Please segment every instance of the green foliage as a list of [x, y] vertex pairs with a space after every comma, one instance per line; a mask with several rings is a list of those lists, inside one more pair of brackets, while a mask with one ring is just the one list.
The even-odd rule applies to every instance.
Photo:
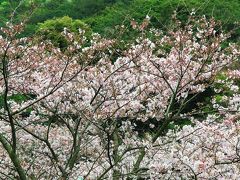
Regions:
[[64, 27], [65, 27], [69, 30], [75, 32], [77, 32], [79, 28], [86, 30], [89, 30], [89, 27], [83, 22], [79, 20], [74, 20], [71, 18], [67, 16], [65, 16], [61, 18], [56, 18], [48, 20], [43, 23], [38, 24], [40, 25], [38, 31], [49, 31], [47, 30], [53, 31], [62, 32]]
[[99, 0], [74, 0], [71, 2], [75, 5], [74, 6], [71, 13], [69, 15], [74, 18], [81, 18], [88, 17], [104, 9], [109, 2], [113, 3], [116, 1]]
[[65, 27], [66, 28], [71, 32], [75, 32], [77, 33], [79, 29], [86, 31], [86, 35], [92, 34], [91, 33], [91, 29], [84, 23], [80, 20], [74, 20], [71, 18], [67, 16], [65, 16], [61, 18], [56, 18], [49, 20], [45, 21], [44, 23], [40, 23], [37, 32], [37, 34], [43, 37], [43, 39], [51, 40], [54, 45], [62, 49], [63, 48], [67, 47], [68, 42], [62, 34], [62, 33]]
[[[128, 25], [130, 20], [134, 19], [137, 21], [142, 21], [147, 14], [151, 17], [151, 25], [162, 29], [167, 28], [168, 25], [174, 10], [176, 10], [179, 19], [184, 20], [190, 13], [194, 8], [198, 15], [205, 15], [208, 17], [213, 17], [217, 19], [222, 21], [225, 29], [230, 30], [234, 29], [236, 25], [234, 25], [235, 21], [239, 21], [240, 17], [240, 2], [237, 0], [227, 0], [229, 1], [221, 0], [202, 0], [204, 1], [196, 0], [187, 0], [189, 1], [181, 0], [134, 0], [128, 4], [124, 3], [118, 3], [111, 7], [106, 8], [101, 14], [86, 19], [85, 22], [90, 25], [94, 31], [99, 32], [104, 34], [108, 34], [110, 29], [112, 29], [115, 25], [123, 23], [125, 19]], [[240, 33], [239, 30], [233, 35], [233, 39], [239, 38]]]
[[[45, 21], [49, 19], [57, 18], [65, 16], [68, 16], [75, 19], [80, 19], [85, 18], [94, 14], [102, 10], [106, 7], [116, 2], [122, 0], [21, 0], [0, 0], [0, 25], [2, 26], [9, 20], [12, 13], [15, 9], [15, 14], [14, 21], [20, 21], [24, 19], [29, 19], [27, 25], [26, 29], [23, 36], [33, 35], [37, 28], [37, 24]], [[28, 12], [29, 14], [30, 9], [34, 11], [30, 18]], [[19, 7], [19, 3], [21, 4]]]
[[0, 26], [3, 26], [4, 24], [8, 19], [11, 11], [10, 8], [10, 3], [7, 1], [1, 1], [0, 4], [0, 18], [1, 16], [0, 20], [1, 18], [0, 22]]
[[108, 34], [106, 35], [113, 34], [115, 30], [114, 26], [122, 24], [127, 18], [128, 16], [128, 12], [125, 4], [123, 3], [119, 3], [116, 5], [111, 7], [107, 7], [100, 15], [98, 15], [88, 18], [84, 20], [86, 23], [90, 25], [94, 32], [98, 32], [102, 34]]
[[[85, 23], [90, 25], [94, 32], [98, 32], [107, 36], [114, 34], [117, 30], [113, 27], [120, 24], [129, 25], [130, 20], [134, 19], [139, 22], [141, 22], [147, 14], [151, 17], [151, 26], [163, 29], [167, 27], [170, 23], [171, 15], [175, 9], [177, 12], [178, 16], [181, 20], [185, 19], [192, 9], [195, 9], [200, 16], [204, 14], [209, 17], [214, 17], [217, 19], [222, 21], [225, 29], [229, 31], [237, 27], [234, 23], [240, 19], [240, 4], [239, 0], [227, 0], [229, 1], [221, 0], [175, 0], [23, 0], [21, 5], [17, 10], [15, 15], [17, 20], [26, 18], [26, 12], [33, 7], [31, 1], [36, 8], [33, 14], [30, 18], [24, 35], [31, 35], [38, 29], [36, 25], [50, 19], [68, 16], [74, 19], [84, 19]], [[20, 0], [0, 0], [0, 9], [1, 25], [9, 19], [11, 13], [19, 4]], [[239, 41], [240, 29], [237, 29], [235, 33], [232, 36], [232, 40]]]
[[[10, 96], [9, 95], [8, 99], [18, 103], [21, 103], [29, 99], [29, 95], [30, 97], [31, 95], [18, 94], [14, 94]], [[3, 93], [0, 97], [0, 107], [1, 109], [4, 105], [4, 100]]]

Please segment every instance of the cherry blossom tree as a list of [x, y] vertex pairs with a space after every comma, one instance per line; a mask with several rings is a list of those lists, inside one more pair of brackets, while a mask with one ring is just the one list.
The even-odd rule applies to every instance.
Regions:
[[[233, 121], [229, 118], [237, 115], [230, 111], [217, 108], [215, 112], [220, 112], [222, 121], [217, 122], [218, 118], [217, 113], [200, 122], [192, 115], [197, 112], [186, 112], [186, 107], [201, 93], [214, 84], [217, 75], [239, 58], [239, 50], [236, 45], [222, 46], [228, 36], [224, 34], [218, 29], [219, 25], [212, 18], [209, 22], [205, 17], [197, 18], [191, 15], [185, 24], [176, 20], [174, 25], [167, 32], [163, 32], [158, 29], [147, 29], [150, 18], [146, 18], [141, 25], [131, 22], [133, 28], [141, 32], [135, 42], [128, 43], [123, 51], [117, 48], [118, 41], [114, 39], [106, 39], [97, 34], [93, 34], [91, 40], [85, 38], [83, 30], [79, 30], [79, 34], [69, 33], [66, 28], [63, 34], [69, 42], [69, 46], [64, 51], [55, 47], [49, 42], [40, 42], [30, 38], [17, 38], [24, 25], [8, 24], [6, 28], [1, 29], [0, 45], [1, 73], [0, 79], [2, 100], [0, 115], [1, 119], [0, 138], [1, 163], [0, 170], [0, 177], [11, 179], [76, 179], [80, 177], [88, 179], [119, 179], [136, 178], [169, 179], [178, 177], [191, 178], [223, 177], [238, 179], [239, 169], [236, 163], [239, 162], [238, 138], [239, 126], [237, 120]], [[193, 120], [194, 126], [186, 126], [168, 130], [168, 126], [185, 118]], [[136, 123], [148, 123], [153, 130], [141, 137], [136, 129]], [[237, 94], [226, 104], [229, 108], [236, 104]], [[237, 71], [229, 74], [229, 78], [236, 77]], [[151, 118], [157, 121], [156, 125], [150, 123]], [[16, 100], [15, 96], [20, 96], [22, 100]]]

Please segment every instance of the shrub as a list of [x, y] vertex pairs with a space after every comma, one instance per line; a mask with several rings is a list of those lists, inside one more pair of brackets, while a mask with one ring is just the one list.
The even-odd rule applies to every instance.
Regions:
[[52, 43], [56, 46], [62, 49], [66, 48], [68, 45], [68, 43], [66, 39], [62, 33], [64, 30], [65, 27], [69, 32], [73, 32], [77, 33], [79, 30], [80, 29], [84, 31], [86, 31], [86, 35], [89, 36], [91, 33], [91, 29], [84, 23], [80, 20], [74, 20], [71, 18], [67, 16], [65, 16], [61, 18], [56, 18], [49, 20], [45, 21], [44, 23], [40, 23], [37, 32], [37, 34], [43, 38], [45, 40], [51, 40]]

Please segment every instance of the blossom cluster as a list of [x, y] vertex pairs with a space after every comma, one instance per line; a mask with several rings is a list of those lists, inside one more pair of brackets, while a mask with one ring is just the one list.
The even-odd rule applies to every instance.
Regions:
[[[227, 35], [216, 33], [215, 29], [217, 25], [214, 20], [207, 21], [205, 17], [196, 20], [191, 16], [188, 24], [184, 27], [179, 23], [170, 31], [166, 33], [153, 29], [149, 31], [154, 35], [151, 39], [143, 35], [148, 21], [144, 22], [144, 27], [140, 27], [141, 35], [136, 41], [126, 45], [126, 49], [119, 53], [116, 40], [106, 39], [97, 34], [93, 34], [91, 41], [87, 41], [83, 31], [80, 31], [81, 38], [75, 38], [74, 34], [63, 32], [69, 42], [68, 47], [63, 50], [56, 48], [49, 42], [39, 42], [34, 39], [26, 38], [19, 39], [15, 38], [22, 26], [11, 26], [2, 29], [0, 39], [0, 55], [1, 61], [0, 90], [2, 97], [0, 107], [0, 163], [0, 178], [41, 179], [77, 179], [81, 177], [88, 179], [138, 178], [143, 177], [149, 177], [153, 179], [172, 179], [179, 177], [186, 179], [197, 178], [217, 178], [238, 179], [239, 169], [237, 165], [239, 161], [239, 140], [238, 136], [239, 124], [229, 112], [224, 114], [225, 121], [217, 122], [218, 118], [214, 116], [210, 116], [202, 122], [194, 120], [194, 125], [164, 132], [168, 125], [183, 116], [182, 112], [195, 96], [209, 88], [219, 73], [240, 57], [238, 47], [232, 44], [222, 49], [222, 43], [226, 40]], [[153, 136], [148, 132], [142, 137], [136, 129], [136, 122], [146, 123], [154, 129]], [[228, 110], [239, 110], [239, 95], [236, 90], [234, 97], [228, 100]], [[149, 123], [152, 118], [158, 122], [157, 126]], [[234, 71], [228, 78], [237, 77], [238, 73]], [[15, 96], [19, 96], [24, 100], [15, 100]]]

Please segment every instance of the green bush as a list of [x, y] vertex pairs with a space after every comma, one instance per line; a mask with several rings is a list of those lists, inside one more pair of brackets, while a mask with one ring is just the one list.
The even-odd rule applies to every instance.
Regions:
[[49, 20], [45, 21], [44, 23], [40, 23], [38, 28], [37, 30], [37, 34], [43, 38], [45, 40], [51, 40], [54, 45], [62, 49], [67, 47], [68, 43], [64, 36], [63, 37], [62, 33], [65, 27], [66, 28], [71, 32], [79, 33], [78, 32], [78, 30], [81, 29], [85, 31], [87, 36], [88, 35], [91, 34], [91, 30], [85, 23], [80, 20], [74, 20], [71, 18], [67, 16], [65, 16], [61, 18], [56, 18]]

